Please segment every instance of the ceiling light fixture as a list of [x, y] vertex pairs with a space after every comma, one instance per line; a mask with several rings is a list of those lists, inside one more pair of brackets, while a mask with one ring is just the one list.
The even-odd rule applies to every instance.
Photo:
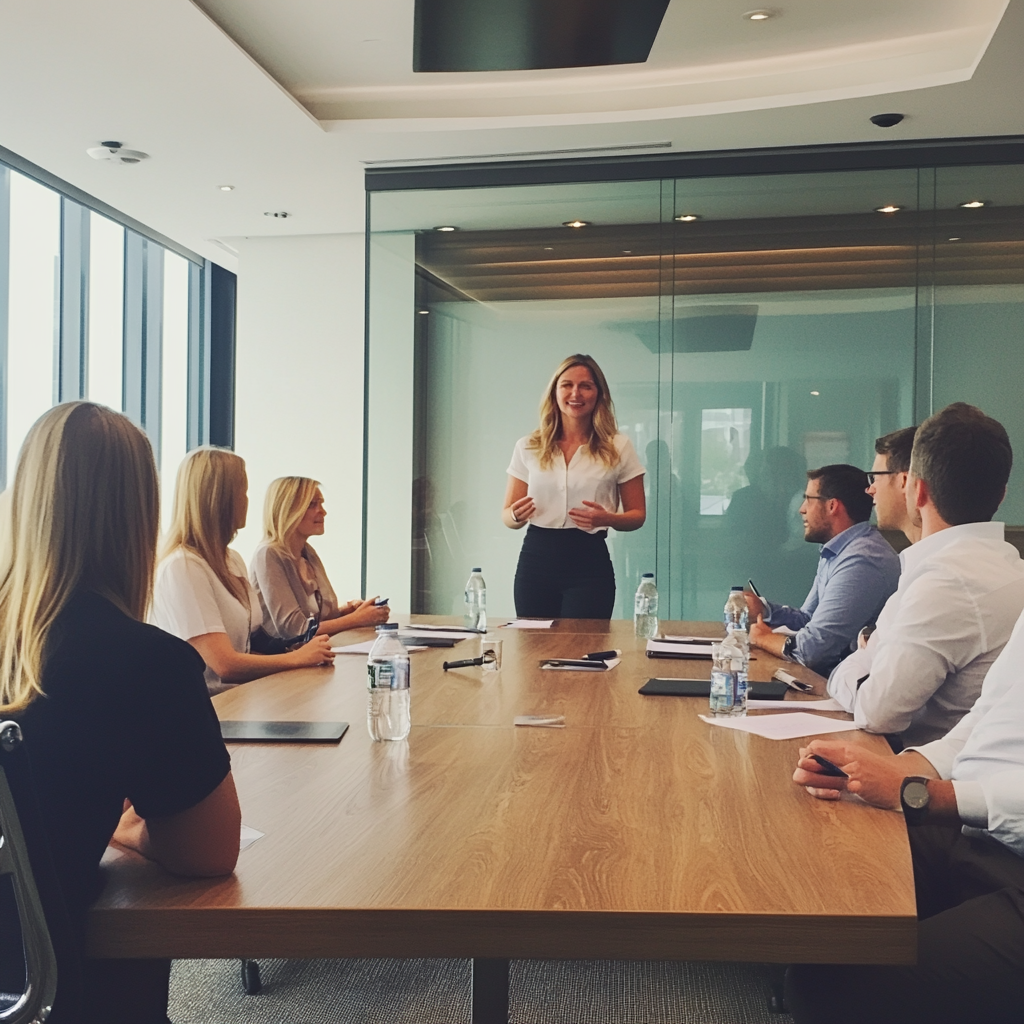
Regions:
[[454, 232], [458, 230], [457, 226], [445, 225], [440, 226], [436, 226], [432, 229], [437, 232], [446, 233]]
[[759, 9], [745, 12], [742, 17], [748, 21], [757, 22], [765, 21], [777, 16], [780, 12], [773, 9]]
[[140, 151], [123, 148], [123, 144], [118, 141], [104, 141], [95, 147], [91, 147], [86, 150], [87, 154], [94, 159], [124, 165], [135, 165], [148, 158], [148, 154]]
[[809, 393], [813, 396], [819, 396], [820, 392], [816, 390], [813, 390]]
[[225, 192], [229, 192], [234, 190], [235, 186], [231, 185], [222, 185], [218, 186], [219, 190]]
[[875, 212], [886, 214], [893, 214], [903, 209], [900, 205], [889, 204], [875, 209]]
[[590, 222], [577, 219], [574, 220], [565, 222], [564, 221], [562, 226], [577, 229], [585, 227], [590, 225]]
[[959, 208], [970, 209], [977, 209], [989, 205], [989, 201], [985, 200], [971, 200], [959, 204]]
[[675, 216], [677, 217], [673, 218], [677, 221], [687, 223], [693, 222], [702, 219], [701, 215], [690, 213], [686, 213]]
[[884, 128], [891, 128], [902, 122], [905, 118], [905, 114], [892, 112], [893, 113], [884, 113], [871, 116], [868, 120], [877, 127]]
[[292, 216], [291, 213], [284, 211], [266, 211], [263, 216], [279, 219], [286, 219]]
[[549, 246], [545, 246], [547, 247], [544, 247], [544, 251], [554, 251], [554, 247]]
[[961, 240], [961, 236], [953, 236], [946, 239], [950, 242], [956, 242]]

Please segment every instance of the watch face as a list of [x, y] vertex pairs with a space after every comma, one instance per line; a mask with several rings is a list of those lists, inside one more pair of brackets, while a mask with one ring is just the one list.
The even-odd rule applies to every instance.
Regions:
[[915, 781], [907, 784], [904, 789], [902, 794], [904, 803], [909, 807], [916, 810], [922, 809], [928, 805], [929, 801], [929, 796], [927, 785]]

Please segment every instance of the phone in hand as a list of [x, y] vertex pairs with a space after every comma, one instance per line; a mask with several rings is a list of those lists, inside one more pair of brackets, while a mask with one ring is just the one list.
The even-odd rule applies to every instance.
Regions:
[[822, 774], [833, 777], [846, 778], [850, 776], [845, 772], [836, 764], [824, 757], [815, 753], [810, 753], [808, 757], [818, 763], [823, 769]]
[[379, 597], [375, 599], [374, 604], [376, 607], [380, 607], [389, 604], [389, 598], [385, 597]]

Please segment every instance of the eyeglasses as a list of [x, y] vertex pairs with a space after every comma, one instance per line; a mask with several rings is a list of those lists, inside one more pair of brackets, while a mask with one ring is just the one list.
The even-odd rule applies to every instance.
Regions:
[[866, 475], [870, 486], [875, 484], [876, 478], [885, 475], [895, 475], [901, 471], [868, 471]]
[[803, 497], [806, 500], [817, 500], [826, 501], [831, 500], [830, 498], [818, 495], [810, 495], [804, 492]]

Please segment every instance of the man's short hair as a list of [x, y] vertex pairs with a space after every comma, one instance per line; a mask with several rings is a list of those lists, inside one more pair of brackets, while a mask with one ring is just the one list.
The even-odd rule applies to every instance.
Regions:
[[905, 427], [878, 438], [875, 443], [875, 454], [887, 457], [887, 471], [898, 473], [908, 472], [910, 468], [912, 448], [917, 431], [917, 427]]
[[927, 418], [918, 428], [912, 451], [911, 472], [927, 484], [935, 508], [944, 521], [951, 525], [990, 521], [1001, 503], [1012, 466], [1013, 456], [1008, 434], [1002, 424], [968, 403], [956, 402]]
[[867, 521], [870, 517], [873, 506], [873, 498], [865, 492], [868, 485], [867, 475], [863, 470], [848, 464], [832, 464], [807, 472], [808, 479], [819, 481], [819, 495], [824, 498], [834, 498], [841, 502], [850, 518], [856, 523]]

